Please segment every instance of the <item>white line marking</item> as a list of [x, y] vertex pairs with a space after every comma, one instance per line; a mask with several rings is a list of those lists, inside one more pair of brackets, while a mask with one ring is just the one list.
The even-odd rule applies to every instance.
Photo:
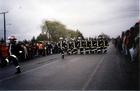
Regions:
[[88, 80], [84, 86], [82, 90], [85, 90], [88, 86], [93, 77], [100, 66], [100, 65], [102, 62], [105, 56], [106, 55], [104, 55], [99, 63], [93, 72]]
[[23, 74], [30, 72], [43, 67], [48, 65], [61, 61], [59, 60], [57, 61], [55, 61], [51, 63], [44, 65], [41, 66], [27, 71], [21, 73], [13, 76], [11, 76], [7, 78], [0, 80], [0, 82], [10, 79]]

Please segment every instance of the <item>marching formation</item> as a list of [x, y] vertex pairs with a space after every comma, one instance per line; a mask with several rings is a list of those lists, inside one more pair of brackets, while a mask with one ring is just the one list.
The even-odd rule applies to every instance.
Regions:
[[64, 41], [62, 37], [59, 38], [60, 41], [58, 45], [58, 46], [60, 50], [61, 55], [62, 53], [62, 59], [64, 59], [64, 52], [65, 52], [69, 55], [73, 54], [77, 54], [78, 52], [78, 50], [80, 50], [80, 54], [83, 54], [85, 52], [87, 54], [92, 53], [90, 54], [99, 53], [103, 52], [103, 53], [107, 52], [107, 48], [109, 45], [107, 40], [105, 40], [107, 39], [103, 37], [103, 38], [100, 37], [96, 39], [95, 37], [94, 39], [90, 37], [89, 39], [87, 38], [86, 37], [83, 41], [80, 36], [79, 38], [78, 36], [78, 40], [77, 41], [74, 37], [73, 39], [71, 38], [70, 40], [66, 40], [66, 38]]

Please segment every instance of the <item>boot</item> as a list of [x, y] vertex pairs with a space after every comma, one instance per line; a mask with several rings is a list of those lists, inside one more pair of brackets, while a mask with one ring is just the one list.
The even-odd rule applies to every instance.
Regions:
[[20, 68], [21, 67], [17, 68], [17, 72], [14, 73], [17, 74], [21, 73]]

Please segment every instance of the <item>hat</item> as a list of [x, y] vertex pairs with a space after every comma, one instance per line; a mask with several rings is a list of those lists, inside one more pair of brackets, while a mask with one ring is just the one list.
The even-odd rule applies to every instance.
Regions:
[[63, 39], [61, 36], [59, 39]]
[[11, 40], [16, 40], [15, 36], [9, 36], [8, 39]]
[[78, 37], [78, 39], [81, 39], [81, 37]]

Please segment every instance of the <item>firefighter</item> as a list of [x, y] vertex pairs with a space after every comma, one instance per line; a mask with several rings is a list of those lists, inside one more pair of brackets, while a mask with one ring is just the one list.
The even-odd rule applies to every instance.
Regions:
[[60, 52], [62, 56], [62, 59], [64, 59], [64, 50], [65, 46], [63, 42], [63, 38], [62, 37], [58, 38], [60, 39], [60, 41], [58, 45], [60, 49]]
[[99, 37], [97, 41], [97, 53], [101, 53], [103, 48], [103, 42], [101, 37]]
[[97, 51], [97, 39], [95, 37], [93, 41], [93, 45], [94, 53], [98, 52]]
[[70, 40], [69, 45], [71, 53], [73, 54], [73, 42], [71, 37]]
[[85, 49], [85, 53], [88, 54], [89, 54], [89, 42], [87, 37], [85, 37], [85, 42], [84, 43]]
[[71, 53], [71, 48], [70, 50], [71, 43], [70, 45], [69, 41], [67, 41], [67, 54], [70, 55]]
[[9, 36], [8, 38], [10, 41], [8, 49], [9, 55], [5, 60], [6, 60], [8, 64], [10, 61], [14, 61], [13, 62], [17, 70], [18, 71], [14, 73], [17, 74], [21, 73], [20, 67], [18, 63], [17, 53], [18, 54], [20, 52], [17, 47], [16, 43], [15, 39], [16, 40], [15, 36]]
[[65, 38], [64, 44], [65, 48], [64, 46], [65, 49], [64, 49], [66, 53], [67, 49], [67, 39]]
[[77, 42], [74, 37], [73, 42], [73, 53], [76, 54], [77, 54]]
[[107, 40], [105, 40], [107, 39], [103, 37], [103, 52], [106, 53], [107, 51], [107, 49], [108, 45], [109, 45]]
[[83, 54], [83, 46], [84, 42], [81, 40], [81, 37], [78, 37], [77, 45], [80, 50], [80, 54]]
[[91, 37], [88, 39], [90, 40], [89, 45], [90, 53], [93, 53], [91, 54], [95, 53], [94, 50], [93, 38]]

